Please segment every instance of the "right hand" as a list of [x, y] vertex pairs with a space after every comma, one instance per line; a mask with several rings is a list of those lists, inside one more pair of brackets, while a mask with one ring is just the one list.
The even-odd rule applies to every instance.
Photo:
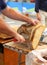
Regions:
[[46, 51], [47, 53], [47, 49], [42, 49], [44, 50], [36, 50], [32, 51], [33, 55], [36, 57], [38, 62], [41, 63], [47, 63], [47, 60], [42, 57], [47, 55]]
[[47, 63], [44, 63], [44, 65], [47, 65]]
[[39, 13], [37, 13], [37, 18], [40, 22], [41, 21], [41, 17]]
[[23, 43], [25, 41], [24, 37], [21, 35], [17, 33], [15, 37], [16, 40], [17, 38], [17, 43], [20, 43], [18, 42]]

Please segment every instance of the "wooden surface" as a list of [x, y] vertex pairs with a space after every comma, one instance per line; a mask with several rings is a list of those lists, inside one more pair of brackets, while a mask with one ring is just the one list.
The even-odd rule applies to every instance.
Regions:
[[2, 58], [4, 58], [2, 53], [0, 53], [0, 65], [4, 65], [4, 59]]
[[[18, 65], [18, 52], [5, 48], [4, 49], [4, 57], [5, 65]], [[41, 44], [43, 43], [39, 44], [40, 45], [36, 48], [38, 49], [42, 49], [47, 48], [47, 44]], [[25, 54], [22, 54], [22, 56], [21, 61], [25, 61]], [[26, 64], [21, 64], [24, 65]], [[29, 52], [30, 52], [30, 51], [29, 50]]]
[[[18, 65], [18, 53], [14, 51], [10, 50], [6, 48], [4, 48], [4, 62], [5, 64], [3, 65]], [[21, 61], [23, 62], [25, 59], [25, 55], [22, 55]], [[23, 63], [22, 65], [24, 65]]]
[[[12, 50], [12, 48], [14, 52], [15, 51], [17, 50], [15, 49], [20, 50], [24, 52], [30, 52], [31, 50], [27, 47], [19, 43], [19, 44], [15, 42], [11, 41], [11, 42], [4, 44], [4, 47], [9, 49]], [[47, 43], [44, 43], [40, 42], [38, 46], [37, 45], [36, 49], [40, 49], [47, 48]]]

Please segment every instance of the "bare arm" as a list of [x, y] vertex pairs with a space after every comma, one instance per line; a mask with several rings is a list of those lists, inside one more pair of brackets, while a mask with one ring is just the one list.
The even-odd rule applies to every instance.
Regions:
[[14, 36], [14, 32], [16, 35], [16, 31], [15, 33], [13, 29], [11, 29], [11, 27], [6, 23], [5, 22], [1, 17], [0, 19], [0, 32], [6, 33], [7, 34], [11, 36]]
[[17, 39], [18, 42], [22, 42], [26, 40], [25, 39], [15, 31], [6, 23], [5, 22], [4, 20], [0, 18], [0, 32], [4, 33], [8, 35], [12, 36]]
[[4, 15], [12, 19], [17, 20], [23, 21], [29, 23], [34, 24], [33, 19], [30, 18], [19, 13], [20, 12], [15, 11], [12, 9], [8, 7], [6, 7], [2, 12]]

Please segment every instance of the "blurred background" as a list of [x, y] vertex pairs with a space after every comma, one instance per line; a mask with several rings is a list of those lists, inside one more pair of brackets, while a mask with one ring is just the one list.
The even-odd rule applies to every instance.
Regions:
[[[28, 16], [32, 18], [35, 18], [36, 19], [35, 6], [35, 0], [5, 0], [5, 1], [9, 7], [10, 6], [12, 9], [16, 10], [24, 15]], [[19, 25], [18, 26], [24, 23], [22, 22], [21, 22], [14, 20], [8, 18], [3, 15], [3, 17], [7, 22], [7, 23], [15, 25]], [[46, 16], [46, 20], [47, 22], [47, 18]], [[47, 27], [47, 23], [46, 21], [46, 25]], [[16, 22], [15, 23], [15, 21], [16, 21]]]
[[[35, 13], [36, 15], [34, 8], [35, 10], [35, 5], [34, 0], [5, 0], [6, 4], [12, 8], [12, 9], [16, 10], [20, 13], [22, 13], [24, 15], [28, 16], [32, 18], [36, 18], [36, 17]], [[24, 23], [26, 22], [20, 22], [22, 21], [19, 22], [18, 20], [14, 20], [10, 19], [7, 17], [1, 14], [5, 21], [11, 25], [11, 26], [14, 25], [19, 26]]]

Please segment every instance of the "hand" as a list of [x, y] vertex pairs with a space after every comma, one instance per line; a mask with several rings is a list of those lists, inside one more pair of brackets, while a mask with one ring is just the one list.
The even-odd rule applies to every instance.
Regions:
[[47, 53], [47, 49], [43, 49], [45, 50], [36, 50], [32, 51], [33, 55], [35, 55], [35, 57], [36, 57], [38, 62], [41, 63], [47, 63], [47, 60], [43, 58], [43, 57], [47, 55], [46, 51]]
[[44, 65], [47, 65], [47, 63], [44, 63]]
[[20, 43], [18, 42], [23, 43], [25, 41], [24, 37], [17, 33], [15, 37], [16, 40], [17, 38], [17, 43]]
[[32, 19], [32, 24], [35, 25], [39, 23], [40, 23], [40, 21], [36, 19], [34, 19], [33, 21]]
[[37, 13], [37, 18], [40, 22], [41, 21], [41, 17], [39, 13]]
[[35, 25], [36, 24], [40, 23], [40, 21], [36, 19], [34, 21]]

